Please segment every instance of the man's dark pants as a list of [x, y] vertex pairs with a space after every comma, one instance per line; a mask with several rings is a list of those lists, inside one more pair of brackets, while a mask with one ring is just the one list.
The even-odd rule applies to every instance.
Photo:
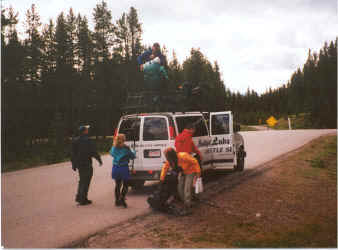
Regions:
[[90, 184], [93, 174], [93, 170], [92, 166], [80, 166], [82, 167], [78, 168], [79, 174], [79, 178], [78, 189], [76, 197], [76, 201], [79, 202], [83, 202], [87, 200], [87, 197]]

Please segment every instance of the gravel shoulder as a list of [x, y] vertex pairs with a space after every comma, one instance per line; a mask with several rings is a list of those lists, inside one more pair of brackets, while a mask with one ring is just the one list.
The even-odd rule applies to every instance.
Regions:
[[337, 247], [337, 176], [336, 172], [337, 160], [336, 136], [331, 135], [321, 137], [300, 148], [262, 165], [254, 169], [248, 169], [243, 172], [226, 175], [214, 182], [207, 183], [202, 199], [210, 201], [207, 203], [197, 203], [193, 210], [193, 215], [183, 217], [179, 217], [153, 212], [134, 218], [95, 234], [86, 240], [69, 247], [84, 248], [253, 248], [293, 247], [312, 248], [320, 248]]

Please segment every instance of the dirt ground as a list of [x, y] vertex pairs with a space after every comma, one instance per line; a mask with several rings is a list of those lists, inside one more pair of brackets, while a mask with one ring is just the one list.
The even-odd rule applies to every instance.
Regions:
[[[249, 170], [224, 177], [221, 184], [217, 183], [217, 188], [209, 188], [203, 193], [203, 197], [214, 203], [217, 207], [204, 203], [197, 203], [193, 210], [193, 215], [180, 217], [153, 212], [141, 217], [137, 217], [122, 224], [112, 227], [89, 238], [75, 247], [86, 248], [253, 248], [293, 247], [312, 248], [320, 248], [337, 247], [337, 178], [336, 171], [337, 165], [336, 142], [337, 136], [326, 136], [315, 140], [301, 148], [261, 166], [259, 171], [248, 178]], [[235, 178], [242, 181], [233, 183]]]

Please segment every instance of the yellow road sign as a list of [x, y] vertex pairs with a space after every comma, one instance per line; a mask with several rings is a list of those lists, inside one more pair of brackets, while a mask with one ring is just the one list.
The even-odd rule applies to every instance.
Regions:
[[275, 125], [277, 122], [277, 120], [272, 116], [270, 116], [266, 121], [267, 124], [271, 127], [275, 126]]

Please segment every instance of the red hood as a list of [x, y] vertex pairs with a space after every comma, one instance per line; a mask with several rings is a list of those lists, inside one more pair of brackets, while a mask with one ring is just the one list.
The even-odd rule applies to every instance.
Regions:
[[192, 131], [188, 129], [184, 129], [182, 133], [183, 134], [186, 136], [188, 136], [192, 137], [193, 135]]

